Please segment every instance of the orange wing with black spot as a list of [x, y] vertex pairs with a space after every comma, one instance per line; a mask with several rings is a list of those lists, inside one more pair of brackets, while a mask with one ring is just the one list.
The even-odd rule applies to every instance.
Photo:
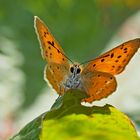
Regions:
[[42, 52], [42, 55], [45, 60], [47, 60], [48, 63], [45, 69], [44, 74], [45, 80], [47, 80], [51, 83], [52, 87], [56, 90], [58, 94], [63, 94], [64, 92], [64, 88], [62, 82], [63, 81], [64, 81], [66, 76], [68, 75], [69, 71], [69, 65], [68, 60], [62, 49], [59, 44], [58, 44], [53, 36], [49, 31], [49, 30], [45, 24], [39, 18], [35, 16], [34, 24], [36, 31], [36, 33], [38, 37], [40, 44]]
[[86, 73], [82, 73], [82, 78], [84, 90], [85, 90], [89, 97], [82, 100], [86, 102], [91, 102], [97, 100], [101, 100], [99, 99], [105, 98], [111, 94], [116, 90], [117, 84], [115, 77], [111, 74], [102, 72], [96, 71], [93, 72], [89, 70], [90, 71], [86, 71]]
[[35, 23], [34, 23], [36, 31], [40, 44], [42, 52], [42, 54], [43, 58], [47, 60], [49, 64], [50, 62], [57, 63], [62, 63], [60, 64], [66, 63], [64, 64], [68, 63], [68, 60], [64, 53], [64, 52], [60, 46], [54, 38], [52, 34], [50, 33], [48, 28], [47, 27], [43, 22], [41, 19], [36, 16], [35, 17]]
[[121, 73], [124, 69], [125, 67], [136, 52], [140, 46], [140, 40], [139, 38], [137, 39], [131, 40], [122, 44], [115, 48], [102, 55], [94, 60], [93, 60], [86, 65], [84, 71], [85, 73], [85, 71], [90, 69], [92, 71], [98, 71], [105, 72], [115, 75]]
[[119, 46], [113, 49], [102, 55], [94, 60], [90, 61], [84, 68], [81, 75], [83, 84], [83, 86], [89, 97], [85, 99], [83, 100], [87, 102], [92, 102], [92, 101], [101, 99], [106, 97], [116, 90], [117, 83], [116, 82], [114, 75], [121, 73], [132, 57], [138, 49], [140, 46], [140, 39], [134, 39], [122, 44]]
[[49, 82], [52, 86], [57, 92], [57, 93], [61, 95], [62, 94], [64, 94], [65, 90], [63, 83], [64, 83], [65, 79], [68, 74], [69, 70], [69, 69], [70, 68], [65, 65], [63, 65], [55, 63], [56, 64], [50, 63], [52, 64], [48, 64], [45, 69], [44, 72], [45, 76], [44, 74], [45, 77], [44, 77], [47, 82], [49, 81]]

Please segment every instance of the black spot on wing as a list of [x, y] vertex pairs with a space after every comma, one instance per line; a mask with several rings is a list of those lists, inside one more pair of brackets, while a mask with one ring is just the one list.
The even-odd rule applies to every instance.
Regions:
[[49, 44], [54, 47], [54, 41], [50, 42], [51, 41], [47, 41], [48, 43]]
[[54, 41], [52, 41], [52, 46], [54, 46]]
[[60, 53], [60, 52], [57, 48], [57, 52]]
[[124, 48], [124, 53], [127, 53], [128, 51], [127, 52], [128, 48]]
[[47, 32], [44, 31], [44, 37], [46, 37]]
[[122, 44], [120, 49], [123, 49], [125, 44]]
[[121, 58], [123, 56], [120, 55], [116, 58]]
[[111, 56], [109, 57], [113, 58], [114, 57], [114, 53], [111, 53]]
[[109, 54], [108, 54], [103, 57], [107, 57], [111, 55]]
[[45, 38], [47, 34], [48, 33], [44, 31], [44, 36]]
[[101, 59], [101, 62], [104, 62], [105, 59]]
[[97, 64], [93, 64], [93, 67], [97, 66], [95, 65]]
[[128, 48], [124, 48], [125, 52], [127, 49]]

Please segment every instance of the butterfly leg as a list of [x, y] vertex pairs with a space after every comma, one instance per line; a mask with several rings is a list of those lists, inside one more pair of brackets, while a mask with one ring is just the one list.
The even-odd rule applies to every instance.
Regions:
[[59, 86], [59, 92], [60, 90], [59, 94], [62, 95], [67, 91], [67, 88], [64, 83], [61, 83]]
[[63, 93], [63, 89], [62, 84], [60, 84], [59, 89], [59, 95], [61, 96]]

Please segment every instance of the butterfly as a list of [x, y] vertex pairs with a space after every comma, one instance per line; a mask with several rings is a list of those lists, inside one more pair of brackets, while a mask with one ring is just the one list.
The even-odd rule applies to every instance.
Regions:
[[[45, 79], [49, 82], [59, 95], [63, 95], [67, 90], [72, 89], [78, 89], [86, 92], [88, 96], [87, 98], [83, 99], [83, 101], [91, 103], [92, 102], [96, 100], [99, 100], [108, 96], [113, 93], [116, 89], [117, 85], [116, 78], [113, 76], [122, 72], [125, 68], [125, 67], [136, 52], [140, 46], [140, 38], [135, 39], [124, 43], [94, 59], [87, 62], [84, 66], [81, 64], [77, 63], [73, 63], [65, 54], [62, 48], [61, 47], [50, 32], [48, 28], [44, 23], [39, 17], [35, 16], [34, 21], [34, 25], [36, 33], [40, 43], [42, 56], [47, 62], [47, 64], [44, 71], [44, 75]], [[69, 62], [70, 60], [71, 64]]]

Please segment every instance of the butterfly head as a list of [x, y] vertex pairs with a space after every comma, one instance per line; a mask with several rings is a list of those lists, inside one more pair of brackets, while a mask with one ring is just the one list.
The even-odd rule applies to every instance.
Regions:
[[82, 70], [80, 66], [78, 65], [80, 64], [74, 63], [75, 64], [71, 65], [70, 70], [70, 72], [64, 84], [66, 90], [67, 89], [77, 89], [77, 88], [81, 89], [81, 70]]
[[82, 69], [81, 68], [79, 65], [80, 64], [75, 63], [77, 64], [73, 64], [70, 68], [70, 72], [73, 74], [80, 74]]

